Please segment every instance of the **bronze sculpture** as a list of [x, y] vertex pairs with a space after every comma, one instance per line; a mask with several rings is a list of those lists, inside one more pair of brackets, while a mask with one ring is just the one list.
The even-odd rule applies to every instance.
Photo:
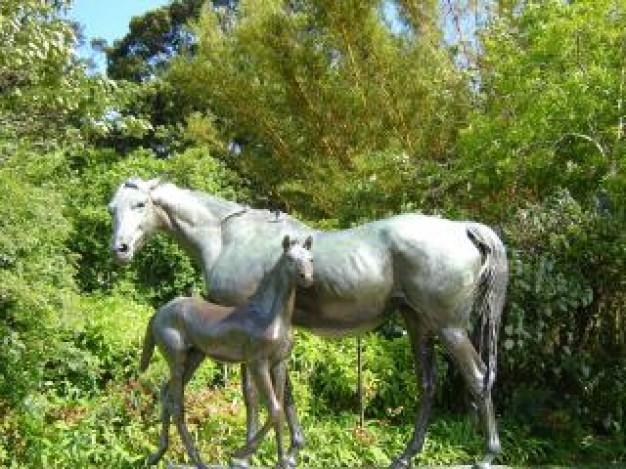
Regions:
[[284, 253], [264, 277], [249, 301], [239, 307], [224, 307], [193, 297], [179, 297], [160, 307], [150, 320], [145, 337], [140, 369], [144, 371], [148, 366], [155, 347], [158, 346], [170, 369], [170, 379], [165, 382], [161, 392], [162, 408], [162, 425], [159, 449], [149, 459], [149, 464], [156, 464], [163, 456], [168, 446], [170, 418], [173, 417], [189, 457], [199, 469], [206, 468], [189, 434], [184, 416], [184, 387], [207, 355], [217, 361], [245, 364], [266, 404], [268, 412], [267, 422], [234, 457], [246, 458], [253, 454], [269, 430], [273, 428], [276, 435], [278, 460], [277, 467], [287, 467], [288, 463], [284, 456], [282, 445], [282, 404], [287, 359], [293, 345], [291, 322], [296, 286], [309, 287], [313, 282], [313, 272], [310, 237], [301, 245], [285, 236], [282, 243]]
[[[508, 278], [506, 251], [498, 236], [488, 226], [468, 221], [455, 221], [417, 214], [404, 214], [362, 225], [351, 229], [327, 232], [314, 230], [286, 214], [278, 217], [266, 210], [257, 210], [204, 193], [180, 188], [174, 185], [133, 178], [120, 184], [108, 207], [114, 220], [112, 248], [119, 261], [128, 262], [153, 231], [162, 230], [174, 236], [196, 259], [202, 267], [209, 299], [220, 304], [241, 305], [253, 291], [270, 264], [273, 243], [289, 232], [299, 236], [314, 235], [313, 254], [316, 260], [315, 288], [299, 291], [292, 323], [323, 336], [343, 337], [372, 330], [383, 322], [391, 310], [399, 309], [405, 321], [418, 374], [421, 367], [423, 393], [412, 436], [405, 449], [392, 464], [393, 469], [408, 467], [413, 456], [421, 450], [434, 395], [435, 367], [433, 335], [437, 335], [460, 369], [469, 389], [477, 403], [486, 436], [486, 455], [478, 465], [487, 468], [501, 449], [490, 395], [496, 371], [497, 338]], [[285, 409], [292, 436], [289, 456], [293, 461], [303, 440], [286, 378]], [[248, 435], [255, 433], [257, 412], [252, 386], [244, 379], [244, 390], [248, 411]], [[475, 304], [481, 322], [480, 347], [477, 352], [467, 333], [471, 310]]]

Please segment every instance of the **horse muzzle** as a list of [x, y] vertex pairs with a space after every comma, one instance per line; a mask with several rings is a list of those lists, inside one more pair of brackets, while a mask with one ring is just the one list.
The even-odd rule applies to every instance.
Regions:
[[134, 252], [129, 243], [121, 242], [113, 244], [112, 248], [115, 255], [116, 260], [121, 263], [129, 262], [132, 259]]
[[313, 280], [313, 276], [309, 275], [301, 274], [298, 278], [298, 284], [303, 287], [307, 288], [312, 286], [314, 282]]

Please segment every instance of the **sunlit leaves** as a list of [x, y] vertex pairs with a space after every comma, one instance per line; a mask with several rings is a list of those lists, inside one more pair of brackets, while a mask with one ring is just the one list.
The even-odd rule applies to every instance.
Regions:
[[[167, 79], [215, 116], [226, 148], [234, 141], [240, 151], [233, 163], [263, 191], [284, 202], [318, 215], [332, 215], [339, 203], [340, 191], [318, 189], [318, 178], [323, 178], [326, 185], [341, 188], [346, 177], [362, 178], [355, 161], [370, 154], [389, 155], [391, 146], [407, 156], [417, 165], [426, 160], [445, 160], [452, 156], [457, 124], [466, 110], [466, 89], [460, 72], [454, 67], [450, 56], [436, 42], [421, 41], [410, 35], [398, 36], [386, 24], [379, 10], [379, 2], [328, 2], [323, 0], [295, 2], [288, 7], [282, 2], [268, 0], [263, 2], [241, 2], [236, 20], [225, 25], [219, 13], [208, 12], [200, 20], [196, 29], [198, 47], [194, 56], [175, 61]], [[302, 199], [297, 193], [314, 194], [309, 207], [301, 207]]]
[[556, 185], [568, 186], [575, 197], [588, 197], [602, 184], [606, 176], [614, 174], [619, 160], [624, 158], [623, 138], [618, 135], [624, 107], [624, 71], [626, 63], [626, 3], [622, 0], [565, 2], [555, 1], [531, 2], [517, 13], [496, 18], [481, 35], [484, 52], [481, 62], [479, 105], [463, 138], [463, 147], [466, 153], [465, 164], [475, 167], [470, 178], [475, 195], [480, 196], [506, 188], [515, 198], [544, 197]]

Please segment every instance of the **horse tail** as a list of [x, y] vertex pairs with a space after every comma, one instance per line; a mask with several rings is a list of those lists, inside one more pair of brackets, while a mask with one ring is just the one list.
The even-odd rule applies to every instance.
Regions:
[[147, 326], [146, 332], [144, 338], [142, 354], [140, 364], [140, 372], [144, 372], [148, 368], [151, 359], [153, 355], [156, 344], [153, 331], [153, 324], [154, 316], [152, 316]]
[[497, 346], [499, 330], [508, 281], [508, 266], [506, 250], [501, 240], [495, 232], [487, 226], [479, 223], [469, 223], [467, 229], [468, 235], [480, 250], [483, 256], [483, 263], [479, 278], [477, 302], [480, 320], [478, 334], [478, 347], [481, 358], [485, 361], [487, 369], [484, 380], [484, 392], [490, 392], [495, 381], [497, 362]]

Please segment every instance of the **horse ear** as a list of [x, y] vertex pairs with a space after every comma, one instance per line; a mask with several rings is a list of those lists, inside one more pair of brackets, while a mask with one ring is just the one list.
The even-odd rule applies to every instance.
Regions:
[[312, 236], [310, 235], [305, 239], [304, 246], [307, 250], [310, 250], [312, 245]]
[[147, 189], [150, 191], [157, 187], [160, 183], [160, 179], [158, 178], [154, 178], [147, 181], [146, 182]]
[[288, 251], [291, 245], [291, 243], [289, 235], [285, 235], [282, 242], [283, 249], [284, 251]]

